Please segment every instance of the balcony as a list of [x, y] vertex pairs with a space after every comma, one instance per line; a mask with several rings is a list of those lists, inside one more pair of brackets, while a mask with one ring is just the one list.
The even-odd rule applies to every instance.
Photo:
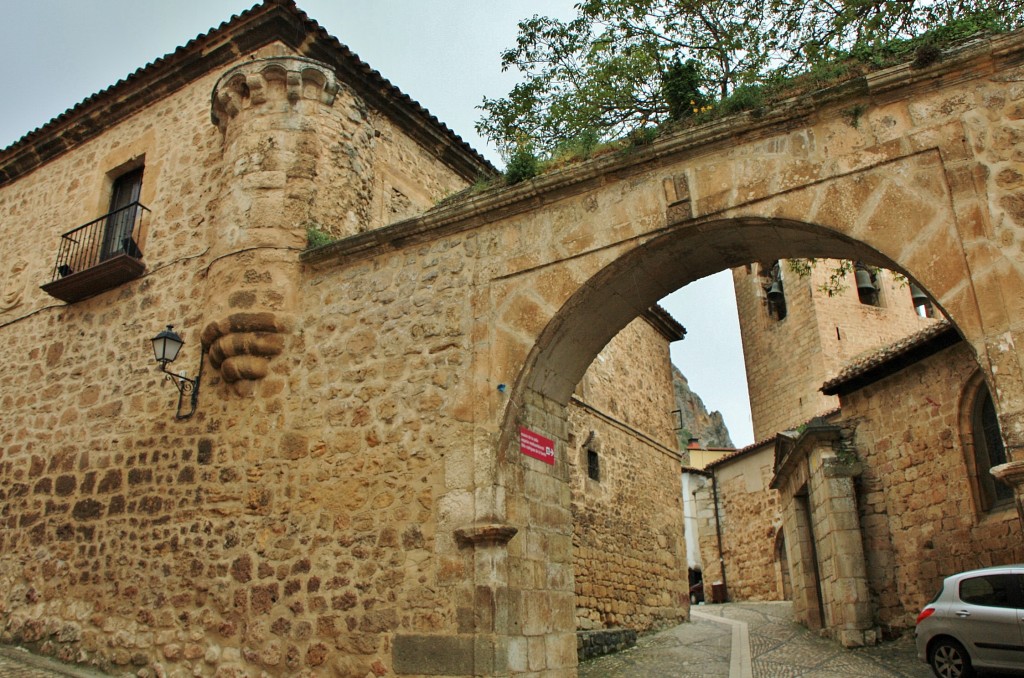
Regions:
[[139, 243], [145, 215], [150, 211], [138, 202], [134, 202], [62, 235], [51, 281], [40, 288], [48, 294], [69, 304], [111, 289], [140, 276], [145, 268]]

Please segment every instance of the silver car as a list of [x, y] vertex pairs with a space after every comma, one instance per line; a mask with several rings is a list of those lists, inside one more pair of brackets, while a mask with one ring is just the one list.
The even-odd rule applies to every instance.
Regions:
[[1024, 671], [1024, 564], [974, 570], [947, 577], [935, 598], [918, 615], [915, 632], [918, 659], [929, 663], [938, 678], [969, 678], [975, 667]]

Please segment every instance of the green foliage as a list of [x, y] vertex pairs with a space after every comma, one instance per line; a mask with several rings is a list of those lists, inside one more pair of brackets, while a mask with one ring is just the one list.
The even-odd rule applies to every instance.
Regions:
[[651, 126], [634, 130], [628, 134], [628, 142], [633, 146], [646, 146], [653, 142], [657, 137], [659, 133], [659, 128]]
[[307, 248], [312, 249], [326, 245], [335, 241], [334, 237], [315, 226], [311, 225], [306, 227], [307, 239]]
[[942, 50], [977, 33], [1003, 31], [1022, 25], [1023, 0], [932, 0], [924, 4], [899, 0], [711, 0], [579, 0], [576, 17], [568, 22], [537, 15], [520, 23], [516, 45], [502, 53], [502, 67], [517, 69], [525, 78], [504, 98], [484, 99], [477, 131], [496, 143], [510, 161], [522, 139], [532, 140], [533, 152], [552, 157], [587, 157], [595, 146], [566, 153], [565, 146], [581, 138], [601, 142], [629, 137], [634, 130], [656, 127], [670, 121], [703, 120], [712, 115], [761, 110], [781, 90], [816, 89], [877, 68], [911, 60], [920, 69], [942, 58]]
[[551, 161], [556, 164], [565, 164], [576, 161], [589, 159], [601, 144], [601, 136], [594, 128], [584, 130], [574, 137], [562, 141], [558, 143], [551, 154]]
[[532, 178], [538, 175], [540, 171], [540, 162], [534, 153], [531, 144], [519, 144], [509, 159], [505, 173], [506, 184], [513, 185]]
[[470, 187], [469, 193], [474, 195], [493, 188], [496, 184], [494, 177], [478, 177]]
[[[827, 281], [819, 285], [816, 289], [830, 297], [836, 296], [848, 289], [847, 275], [854, 271], [854, 262], [847, 260], [840, 260], [828, 270], [829, 276]], [[808, 278], [818, 263], [817, 259], [813, 258], [787, 259], [787, 266], [791, 271], [804, 278]]]
[[860, 119], [863, 113], [867, 111], [867, 105], [862, 103], [858, 103], [841, 111], [843, 115], [847, 120], [851, 127], [858, 128], [860, 123]]
[[656, 125], [685, 112], [691, 100], [697, 104], [714, 92], [723, 97], [737, 81], [752, 81], [765, 70], [769, 57], [767, 51], [751, 48], [761, 42], [761, 19], [753, 9], [758, 3], [729, 0], [699, 3], [688, 0], [586, 0], [577, 4], [578, 17], [568, 22], [537, 16], [520, 22], [516, 46], [502, 53], [502, 69], [515, 68], [525, 77], [505, 98], [483, 100], [484, 117], [476, 124], [478, 132], [497, 143], [504, 154], [511, 156], [519, 138], [532, 138], [539, 153], [551, 153], [558, 145], [589, 130], [598, 130], [602, 141], [624, 137], [632, 130]]
[[755, 111], [763, 107], [765, 103], [765, 88], [760, 86], [752, 85], [743, 85], [733, 90], [731, 94], [720, 102], [717, 107], [718, 114], [731, 114], [746, 111]]
[[684, 63], [676, 55], [661, 75], [661, 85], [662, 95], [668, 106], [668, 118], [675, 120], [691, 117], [705, 109], [711, 104], [711, 100], [702, 90], [707, 81], [707, 76], [700, 63], [693, 59], [687, 59]]

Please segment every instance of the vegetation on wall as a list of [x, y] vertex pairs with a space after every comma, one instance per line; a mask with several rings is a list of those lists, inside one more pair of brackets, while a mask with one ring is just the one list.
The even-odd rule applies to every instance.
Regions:
[[[519, 70], [525, 77], [505, 98], [485, 99], [477, 131], [497, 144], [508, 161], [525, 148], [544, 163], [575, 147], [593, 148], [614, 139], [628, 140], [636, 132], [762, 107], [781, 95], [817, 88], [885, 66], [908, 61], [923, 68], [942, 58], [943, 49], [979, 33], [1004, 31], [1022, 25], [1022, 0], [935, 0], [924, 3], [901, 0], [811, 0], [799, 4], [778, 0], [710, 0], [698, 3], [687, 0], [581, 0], [576, 17], [568, 22], [538, 15], [520, 22], [516, 45], [502, 53], [502, 68]], [[860, 117], [851, 113], [851, 125]]]
[[328, 233], [315, 226], [311, 225], [306, 227], [307, 239], [307, 249], [312, 249], [323, 246], [335, 241], [335, 238]]

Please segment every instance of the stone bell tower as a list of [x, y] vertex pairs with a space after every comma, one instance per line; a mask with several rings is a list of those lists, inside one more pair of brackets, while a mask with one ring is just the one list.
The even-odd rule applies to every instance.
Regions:
[[819, 389], [825, 381], [834, 376], [852, 359], [865, 352], [880, 348], [911, 334], [934, 322], [934, 312], [917, 306], [908, 282], [883, 269], [870, 269], [872, 295], [862, 294], [852, 273], [846, 273], [838, 287], [828, 290], [829, 277], [839, 268], [839, 262], [821, 259], [807, 273], [797, 273], [797, 268], [783, 261], [757, 262], [733, 270], [734, 281], [755, 440], [761, 440], [803, 423], [839, 405], [838, 397], [823, 395]]
[[363, 102], [339, 82], [329, 65], [289, 53], [273, 45], [223, 74], [212, 94], [212, 120], [223, 133], [223, 168], [221, 196], [213, 212], [206, 304], [208, 321], [201, 338], [209, 351], [211, 364], [240, 396], [251, 393], [256, 382], [267, 375], [271, 360], [284, 349], [286, 335], [292, 330], [298, 305], [296, 280], [299, 272], [298, 255], [306, 247], [308, 227], [355, 232], [365, 219], [372, 195], [372, 180], [363, 166], [375, 137]]

